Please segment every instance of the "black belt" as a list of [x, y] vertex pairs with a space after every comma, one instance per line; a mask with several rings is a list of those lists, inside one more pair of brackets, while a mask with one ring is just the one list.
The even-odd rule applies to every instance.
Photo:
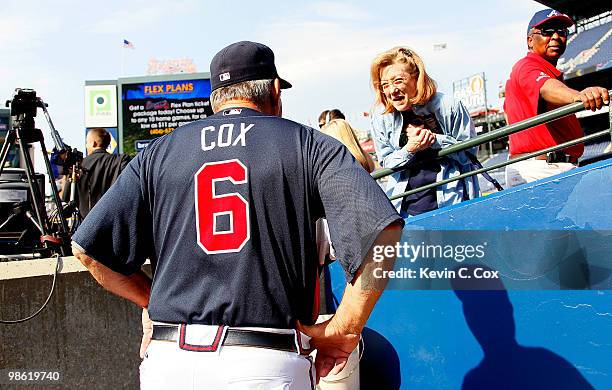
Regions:
[[[225, 335], [222, 345], [227, 346], [244, 346], [264, 348], [279, 350], [298, 353], [299, 352], [296, 346], [294, 334], [282, 334], [251, 330], [231, 328], [228, 328]], [[152, 339], [163, 341], [177, 341], [180, 333], [178, 325], [153, 325]]]
[[556, 152], [551, 152], [546, 154], [546, 161], [549, 163], [568, 163], [577, 164], [578, 162], [578, 158], [574, 156], [569, 155], [559, 151], [554, 151]]
[[[576, 165], [578, 162], [578, 157], [572, 156], [558, 151], [556, 152], [551, 152], [533, 157], [536, 160], [545, 160], [549, 163], [571, 163]], [[528, 153], [523, 153], [519, 154], [510, 155], [508, 159], [514, 159], [522, 156]]]

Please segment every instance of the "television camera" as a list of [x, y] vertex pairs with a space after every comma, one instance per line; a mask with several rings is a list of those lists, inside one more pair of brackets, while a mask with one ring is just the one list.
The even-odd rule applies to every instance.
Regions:
[[[63, 142], [52, 121], [45, 102], [32, 89], [16, 88], [13, 99], [6, 102], [6, 106], [10, 107], [11, 125], [8, 130], [0, 152], [0, 193], [5, 193], [0, 198], [0, 255], [24, 254], [31, 253], [31, 257], [49, 257], [54, 254], [63, 255], [70, 255], [70, 225], [68, 219], [69, 210], [63, 208], [56, 182], [53, 168], [46, 150], [42, 131], [34, 126], [38, 108], [42, 109], [49, 126], [54, 144], [52, 160], [66, 172], [71, 168], [79, 167], [83, 157], [79, 151], [71, 148]], [[40, 145], [51, 191], [51, 198], [55, 211], [48, 213], [45, 204], [44, 175], [35, 173], [29, 146], [36, 143]], [[23, 169], [5, 169], [6, 160], [11, 148], [17, 148], [21, 158]]]

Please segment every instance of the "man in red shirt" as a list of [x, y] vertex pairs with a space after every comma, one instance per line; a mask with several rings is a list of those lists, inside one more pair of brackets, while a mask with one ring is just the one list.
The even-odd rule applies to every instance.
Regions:
[[[608, 91], [601, 87], [590, 87], [580, 91], [569, 88], [563, 82], [563, 73], [556, 68], [557, 61], [565, 51], [568, 32], [567, 28], [574, 24], [573, 20], [568, 16], [552, 9], [546, 9], [536, 13], [530, 21], [527, 32], [527, 44], [529, 53], [515, 64], [506, 85], [506, 96], [504, 108], [509, 124], [515, 123], [573, 102], [583, 102], [585, 108], [594, 111], [609, 103]], [[581, 137], [584, 133], [575, 115], [572, 115], [510, 135], [510, 160], [523, 154], [537, 151]], [[578, 159], [583, 154], [584, 144], [580, 144], [552, 153], [545, 154], [508, 166], [506, 170], [506, 184], [510, 187], [561, 173], [576, 167]]]

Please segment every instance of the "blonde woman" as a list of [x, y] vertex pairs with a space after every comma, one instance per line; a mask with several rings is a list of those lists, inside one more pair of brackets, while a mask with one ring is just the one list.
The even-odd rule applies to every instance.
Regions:
[[[375, 95], [376, 108], [372, 116], [372, 133], [379, 162], [385, 169], [409, 165], [409, 169], [393, 174], [388, 181], [387, 193], [391, 196], [428, 184], [455, 176], [472, 170], [472, 164], [465, 152], [456, 153], [438, 160], [433, 160], [436, 150], [475, 136], [474, 125], [468, 112], [462, 104], [437, 91], [436, 83], [427, 73], [423, 61], [417, 53], [406, 47], [396, 47], [377, 56], [371, 66], [371, 80]], [[395, 200], [394, 204], [403, 216], [414, 215], [433, 210], [479, 196], [479, 188], [477, 178], [473, 176], [467, 179], [453, 182], [400, 199]]]
[[375, 168], [374, 162], [368, 153], [365, 152], [360, 145], [353, 129], [348, 122], [342, 119], [335, 119], [332, 120], [321, 128], [321, 132], [330, 136], [336, 139], [346, 146], [351, 153], [355, 158], [364, 168], [370, 174]]
[[320, 129], [332, 120], [337, 119], [345, 119], [345, 117], [343, 113], [338, 109], [334, 109], [330, 110], [324, 110], [320, 115], [318, 120], [319, 126]]
[[[375, 169], [375, 165], [370, 155], [363, 150], [360, 145], [353, 129], [347, 121], [343, 119], [335, 119], [329, 120], [329, 113], [328, 120], [321, 128], [321, 132], [330, 136], [341, 142], [350, 152], [365, 170], [370, 173]], [[322, 378], [317, 386], [317, 390], [347, 390], [359, 388], [359, 375], [360, 349], [358, 345], [352, 352], [348, 359], [347, 364], [343, 370], [336, 374], [331, 374]], [[331, 239], [328, 225], [326, 220], [324, 218], [317, 220], [317, 247], [320, 265], [324, 266], [327, 260], [336, 260], [336, 254]], [[321, 314], [316, 322], [322, 322], [331, 318], [332, 314]]]

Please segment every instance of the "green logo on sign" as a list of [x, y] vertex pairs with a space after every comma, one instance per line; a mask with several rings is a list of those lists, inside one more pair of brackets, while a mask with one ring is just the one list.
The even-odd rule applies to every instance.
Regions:
[[90, 115], [109, 115], [111, 112], [111, 91], [107, 90], [91, 90], [89, 97], [89, 102], [88, 106]]

